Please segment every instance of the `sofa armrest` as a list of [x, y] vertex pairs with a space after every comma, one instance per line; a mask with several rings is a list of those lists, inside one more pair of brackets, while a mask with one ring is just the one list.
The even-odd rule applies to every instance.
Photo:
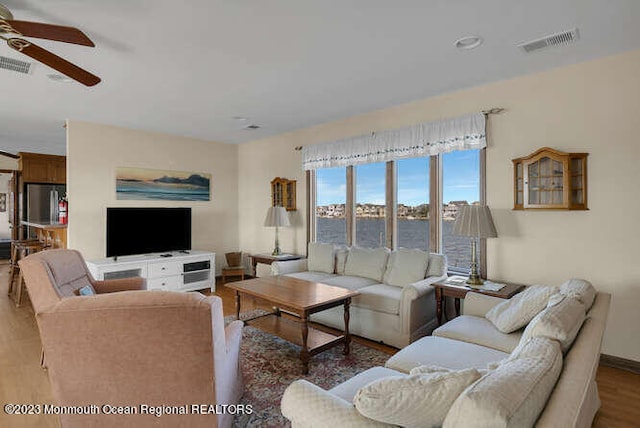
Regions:
[[352, 428], [381, 427], [387, 427], [388, 425], [374, 421], [361, 415], [353, 404], [305, 380], [297, 380], [288, 386], [283, 395], [281, 402], [281, 411], [284, 416], [291, 421], [293, 427], [331, 427], [347, 426]]
[[146, 290], [146, 279], [139, 277], [134, 277], [132, 278], [126, 278], [109, 280], [93, 281], [92, 285], [94, 288], [97, 294], [101, 294], [124, 291], [137, 290]]
[[431, 276], [419, 281], [406, 285], [402, 291], [399, 311], [401, 316], [402, 324], [402, 332], [409, 333], [416, 327], [428, 323], [430, 311], [428, 309], [430, 304], [435, 309], [435, 302], [433, 283], [446, 279], [446, 274], [441, 276]]
[[271, 264], [271, 270], [274, 275], [280, 275], [298, 272], [302, 272], [307, 270], [307, 259], [300, 259], [298, 260], [276, 261]]
[[469, 315], [484, 318], [487, 312], [499, 303], [506, 302], [502, 298], [484, 295], [484, 294], [473, 292], [468, 292], [464, 298], [462, 314], [465, 315]]

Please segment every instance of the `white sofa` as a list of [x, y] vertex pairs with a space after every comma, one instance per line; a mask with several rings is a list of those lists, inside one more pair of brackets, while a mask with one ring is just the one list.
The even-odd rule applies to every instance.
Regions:
[[[558, 305], [555, 314], [551, 304], [530, 322], [523, 335], [523, 329], [507, 334], [500, 332], [484, 315], [503, 300], [469, 292], [464, 302], [463, 314], [435, 330], [432, 336], [422, 338], [400, 351], [388, 360], [384, 367], [374, 367], [327, 391], [305, 380], [294, 381], [285, 391], [281, 405], [282, 414], [291, 421], [293, 427], [331, 427], [338, 426], [361, 427], [396, 426], [366, 417], [359, 410], [358, 396], [375, 386], [384, 385], [380, 380], [409, 382], [421, 373], [439, 369], [459, 371], [478, 369], [477, 379], [462, 391], [457, 391], [443, 410], [441, 403], [424, 404], [424, 393], [419, 391], [418, 399], [423, 400], [417, 418], [403, 426], [484, 427], [590, 427], [600, 404], [596, 382], [596, 374], [611, 295], [593, 292], [590, 298], [580, 299], [574, 295], [562, 297], [564, 302], [574, 302], [574, 298], [584, 304], [572, 334], [559, 333], [558, 324], [566, 323], [568, 311]], [[379, 401], [373, 412], [396, 406], [403, 421], [409, 421], [413, 410], [402, 409], [394, 399], [373, 395]], [[443, 412], [439, 423], [426, 423], [428, 418], [439, 411]], [[411, 390], [405, 387], [401, 392], [402, 401], [410, 398]], [[447, 395], [447, 390], [440, 389], [435, 396]], [[577, 333], [574, 340], [570, 336]]]
[[[289, 276], [359, 291], [359, 295], [352, 299], [349, 328], [351, 333], [400, 348], [430, 333], [437, 326], [433, 283], [446, 277], [447, 266], [445, 256], [412, 249], [400, 249], [390, 252], [387, 248], [366, 249], [354, 247], [350, 248], [338, 248], [331, 244], [309, 243], [308, 259], [274, 262], [271, 266], [272, 274]], [[312, 315], [311, 320], [338, 329], [344, 329], [343, 308], [337, 307]]]

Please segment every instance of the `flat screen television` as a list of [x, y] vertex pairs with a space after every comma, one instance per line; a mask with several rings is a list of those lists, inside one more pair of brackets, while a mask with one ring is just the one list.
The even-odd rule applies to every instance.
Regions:
[[106, 251], [107, 257], [114, 257], [130, 255], [154, 253], [164, 253], [172, 251], [187, 251], [191, 249], [191, 208], [141, 208], [120, 207], [116, 208], [107, 208], [107, 247]]

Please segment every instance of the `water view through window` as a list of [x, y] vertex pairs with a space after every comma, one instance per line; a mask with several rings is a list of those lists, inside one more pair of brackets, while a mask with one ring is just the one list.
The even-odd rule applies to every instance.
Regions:
[[[429, 222], [435, 219], [441, 221], [442, 251], [447, 257], [450, 268], [468, 272], [470, 266], [471, 250], [470, 238], [452, 235], [453, 224], [461, 205], [478, 203], [480, 194], [480, 150], [451, 151], [442, 155], [442, 211], [432, 211], [429, 202], [430, 192], [441, 189], [431, 189], [429, 178], [429, 157], [398, 160], [395, 181], [397, 189], [397, 243], [399, 247], [429, 250]], [[386, 168], [384, 163], [357, 165], [355, 169], [356, 189], [356, 245], [363, 247], [385, 246], [385, 186]], [[317, 205], [316, 212], [317, 232], [316, 241], [346, 244], [346, 221], [345, 217], [346, 191], [346, 168], [329, 168], [316, 170]]]

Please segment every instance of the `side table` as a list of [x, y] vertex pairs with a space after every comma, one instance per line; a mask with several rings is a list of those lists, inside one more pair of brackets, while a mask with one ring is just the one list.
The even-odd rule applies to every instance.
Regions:
[[252, 276], [256, 277], [256, 267], [258, 263], [268, 264], [269, 265], [276, 261], [298, 260], [304, 257], [300, 255], [290, 254], [283, 254], [276, 256], [269, 254], [252, 254], [248, 256], [251, 258], [252, 272]]
[[492, 291], [486, 290], [476, 287], [472, 287], [456, 281], [452, 278], [461, 278], [459, 277], [451, 277], [446, 280], [432, 284], [435, 289], [436, 310], [438, 325], [442, 325], [442, 317], [444, 313], [446, 319], [446, 301], [445, 297], [453, 297], [454, 301], [456, 316], [460, 316], [460, 299], [465, 298], [466, 294], [470, 291], [476, 292], [490, 296], [508, 299], [512, 297], [524, 289], [524, 285], [501, 282], [506, 285], [498, 291]]

